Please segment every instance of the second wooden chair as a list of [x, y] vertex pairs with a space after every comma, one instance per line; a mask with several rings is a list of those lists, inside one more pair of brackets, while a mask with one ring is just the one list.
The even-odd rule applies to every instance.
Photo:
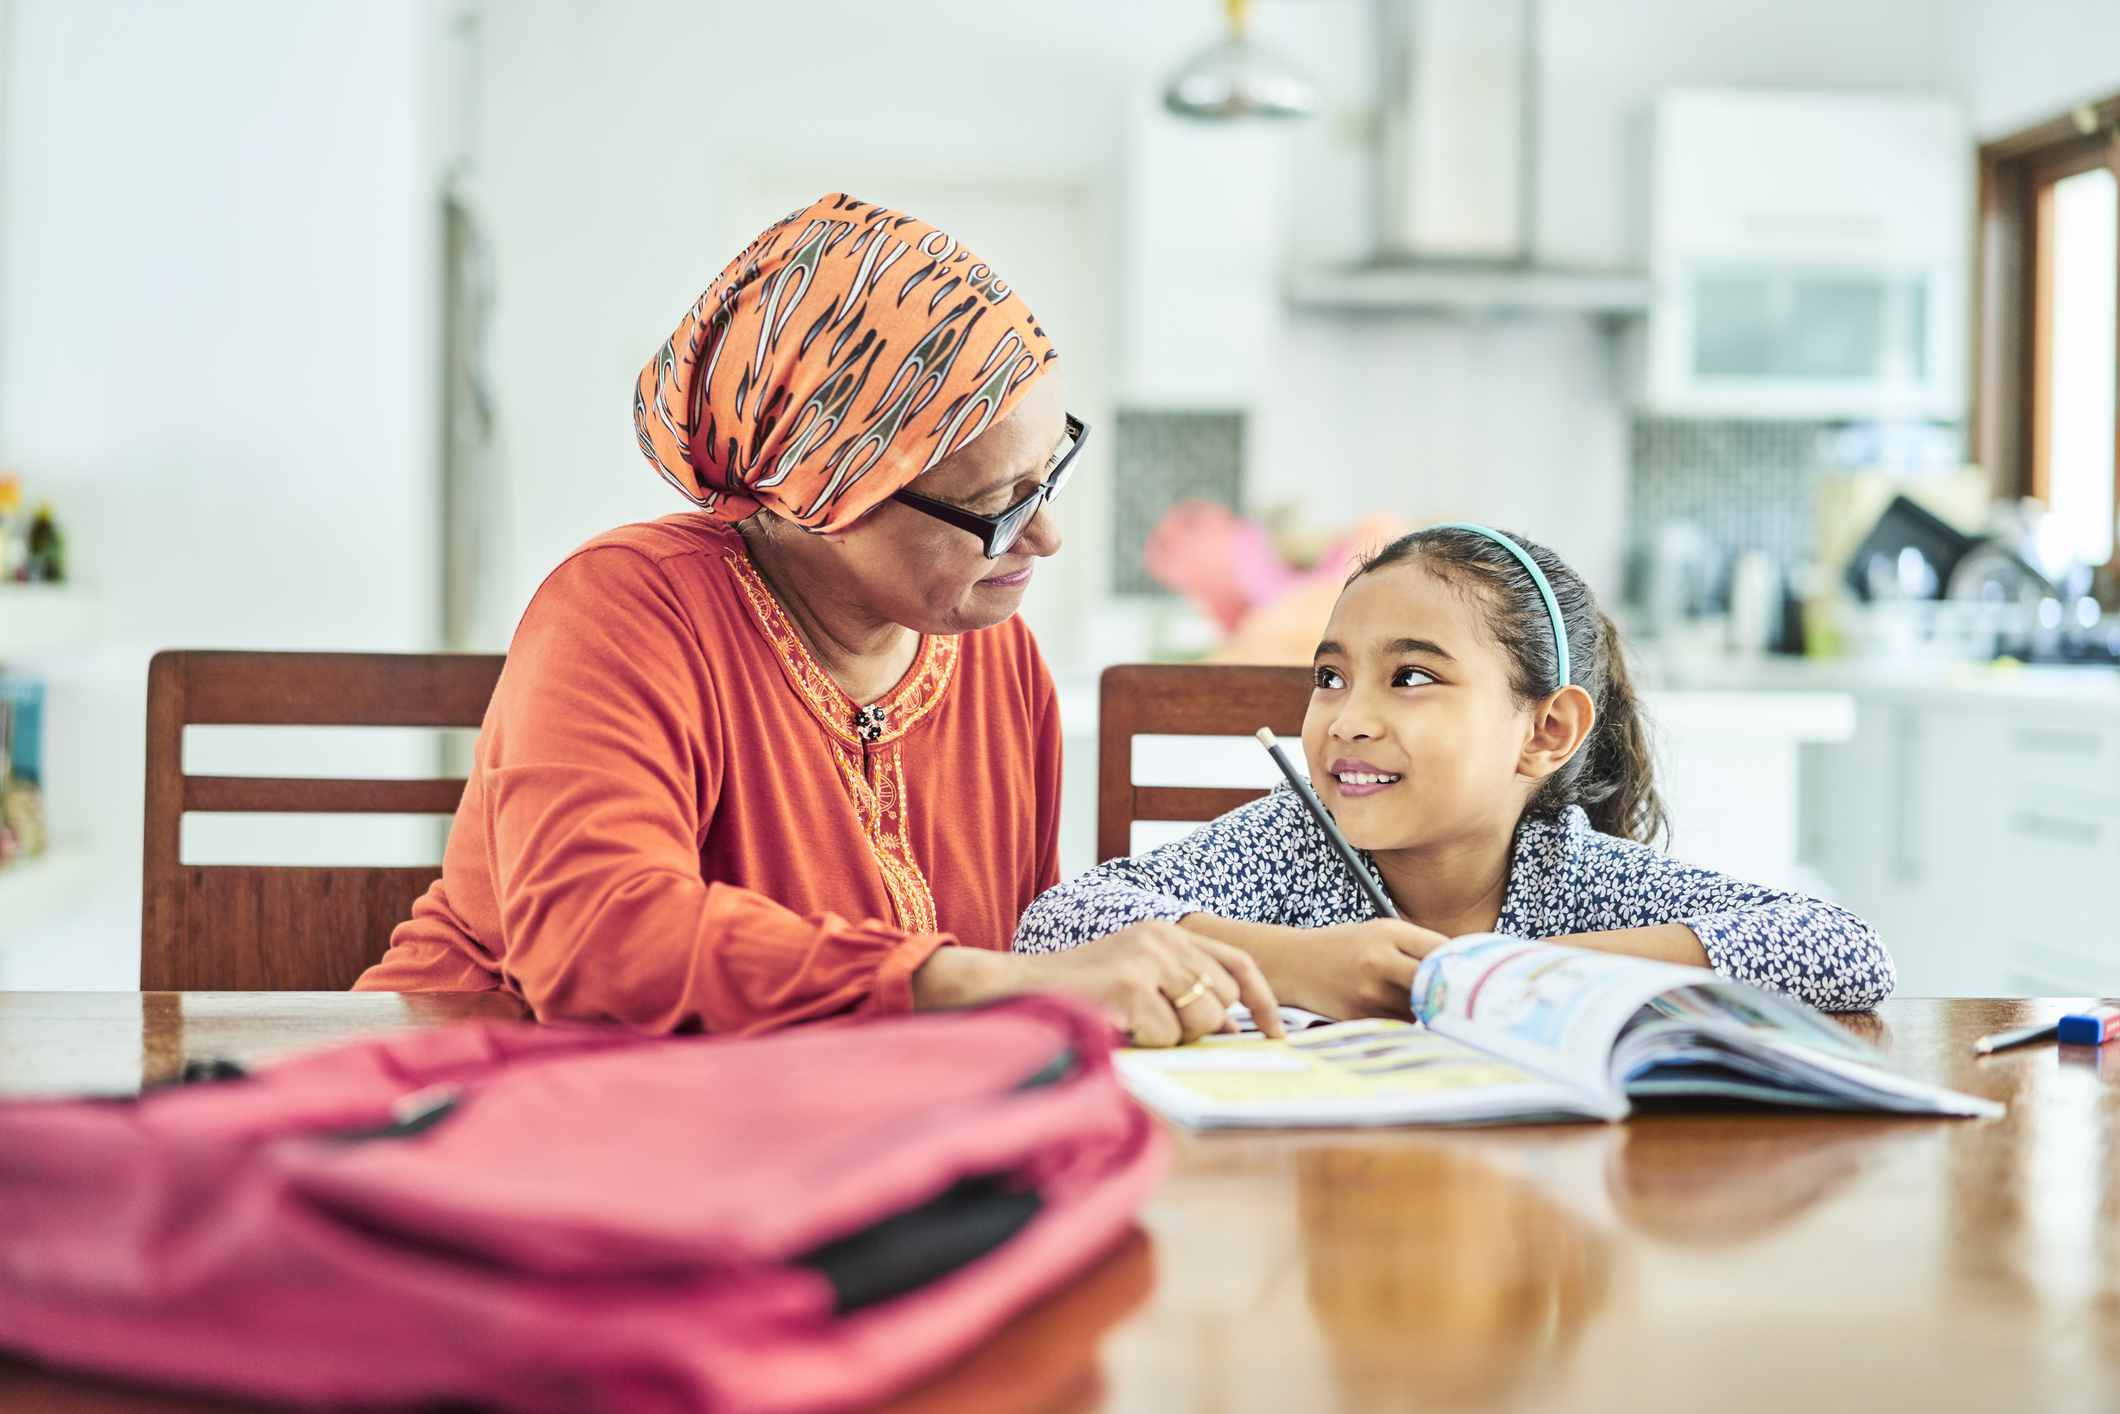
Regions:
[[1302, 667], [1178, 664], [1114, 666], [1100, 678], [1097, 857], [1100, 862], [1130, 853], [1131, 826], [1137, 821], [1205, 822], [1266, 792], [1258, 788], [1135, 785], [1133, 774], [1133, 741], [1141, 735], [1250, 736], [1264, 725], [1288, 741], [1288, 749], [1300, 755], [1299, 736], [1312, 688], [1310, 669]]

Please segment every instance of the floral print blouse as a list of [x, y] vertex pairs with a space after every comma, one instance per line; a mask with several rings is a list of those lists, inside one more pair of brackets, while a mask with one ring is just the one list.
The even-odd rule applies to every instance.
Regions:
[[[1717, 973], [1784, 993], [1824, 1010], [1866, 1010], [1891, 994], [1895, 968], [1873, 927], [1845, 909], [1801, 895], [1753, 885], [1683, 862], [1645, 844], [1597, 833], [1579, 806], [1570, 806], [1555, 817], [1525, 817], [1518, 829], [1503, 905], [1494, 932], [1531, 939], [1679, 922], [1693, 929]], [[1017, 952], [1048, 952], [1074, 947], [1139, 921], [1206, 912], [1234, 920], [1312, 929], [1374, 917], [1367, 899], [1291, 789], [1285, 785], [1150, 853], [1108, 862], [1041, 894], [1022, 915], [1013, 944]]]

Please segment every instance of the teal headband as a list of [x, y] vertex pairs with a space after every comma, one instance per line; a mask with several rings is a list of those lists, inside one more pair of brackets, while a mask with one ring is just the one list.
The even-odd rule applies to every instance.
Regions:
[[1527, 571], [1543, 602], [1550, 620], [1556, 649], [1558, 677], [1555, 689], [1568, 685], [1571, 679], [1568, 641], [1562, 614], [1547, 578], [1530, 554], [1512, 538], [1489, 527], [1472, 523], [1446, 523], [1429, 528], [1433, 530], [1459, 530], [1489, 539], [1509, 552]]

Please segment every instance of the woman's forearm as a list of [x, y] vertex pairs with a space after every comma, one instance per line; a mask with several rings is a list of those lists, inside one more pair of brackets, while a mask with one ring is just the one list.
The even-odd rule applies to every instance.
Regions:
[[1020, 991], [1026, 985], [1022, 960], [1008, 953], [950, 944], [936, 949], [910, 977], [912, 1010], [919, 1011], [960, 1008], [979, 1004]]

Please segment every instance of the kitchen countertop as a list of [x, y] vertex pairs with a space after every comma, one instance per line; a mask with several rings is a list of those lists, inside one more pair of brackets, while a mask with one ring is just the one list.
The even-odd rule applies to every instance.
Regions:
[[1637, 679], [1645, 694], [1678, 691], [1724, 691], [1768, 694], [1843, 692], [1864, 698], [1935, 704], [2036, 706], [2074, 716], [2093, 716], [2120, 723], [2120, 669], [2098, 666], [1990, 664], [1949, 661], [1710, 657], [1656, 660], [1645, 654]]

